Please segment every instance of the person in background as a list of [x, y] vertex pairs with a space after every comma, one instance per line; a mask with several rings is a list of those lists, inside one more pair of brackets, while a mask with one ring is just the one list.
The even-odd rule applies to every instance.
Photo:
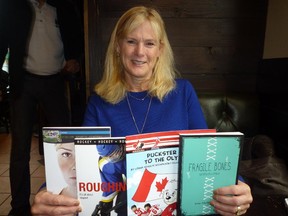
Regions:
[[[103, 78], [95, 87], [95, 94], [91, 95], [85, 114], [83, 125], [88, 126], [111, 126], [113, 136], [124, 136], [152, 132], [188, 129], [206, 129], [207, 125], [195, 90], [189, 81], [179, 78], [175, 68], [173, 54], [166, 32], [164, 23], [160, 15], [155, 9], [141, 6], [132, 8], [123, 14], [118, 21], [112, 33], [106, 56]], [[238, 184], [216, 189], [211, 204], [217, 213], [223, 215], [240, 215], [245, 214], [253, 199], [248, 185], [239, 180]], [[31, 211], [36, 215], [54, 215], [82, 211], [78, 200], [49, 193], [43, 188], [36, 196]]]
[[0, 7], [0, 60], [2, 64], [5, 56], [9, 48], [9, 64], [10, 88], [11, 126], [12, 140], [10, 160], [10, 181], [12, 198], [10, 216], [27, 216], [31, 215], [30, 202], [30, 175], [29, 164], [32, 132], [38, 107], [41, 107], [47, 120], [47, 126], [66, 126], [70, 125], [70, 119], [67, 101], [65, 82], [61, 73], [74, 73], [78, 72], [80, 67], [79, 60], [81, 55], [82, 43], [82, 36], [81, 21], [71, 1], [61, 0], [1, 0]]

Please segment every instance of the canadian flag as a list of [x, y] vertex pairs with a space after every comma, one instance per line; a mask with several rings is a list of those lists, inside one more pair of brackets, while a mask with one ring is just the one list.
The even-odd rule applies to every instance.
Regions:
[[[162, 192], [165, 190], [173, 190], [177, 188], [177, 174], [173, 173], [163, 174], [158, 173], [158, 174], [151, 172], [147, 169], [145, 169], [139, 184], [132, 198], [133, 201], [138, 202], [144, 202], [156, 200], [161, 198]], [[173, 183], [175, 184], [170, 184]]]

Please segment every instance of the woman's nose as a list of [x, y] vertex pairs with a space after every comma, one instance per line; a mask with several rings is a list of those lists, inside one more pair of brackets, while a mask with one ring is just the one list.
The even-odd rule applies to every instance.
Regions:
[[136, 54], [139, 55], [143, 55], [144, 51], [144, 47], [143, 43], [138, 43], [136, 47]]

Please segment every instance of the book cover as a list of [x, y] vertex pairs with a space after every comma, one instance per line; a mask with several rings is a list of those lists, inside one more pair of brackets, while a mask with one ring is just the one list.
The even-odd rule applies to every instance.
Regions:
[[45, 173], [47, 190], [55, 194], [62, 194], [77, 198], [76, 179], [75, 162], [75, 158], [74, 137], [111, 137], [111, 127], [43, 127], [42, 131], [43, 135], [44, 162], [45, 164]]
[[126, 137], [126, 150], [127, 172], [127, 209], [128, 215], [176, 215], [177, 209], [178, 172], [179, 140], [179, 133], [182, 132], [190, 133], [201, 132], [215, 132], [215, 130], [188, 130], [186, 131], [173, 131], [149, 133], [129, 136]]
[[97, 138], [75, 138], [76, 169], [77, 177], [77, 183], [78, 199], [81, 201], [82, 211], [79, 215], [80, 216], [113, 215], [122, 215], [126, 215], [126, 177], [125, 142], [125, 137], [101, 137]]
[[209, 204], [212, 199], [214, 189], [221, 187], [236, 184], [238, 175], [238, 167], [241, 154], [242, 144], [244, 135], [239, 132], [218, 132], [220, 133], [202, 134], [180, 134], [179, 163], [179, 181], [178, 185], [179, 189], [179, 197], [178, 214], [185, 216], [214, 214], [214, 208]]

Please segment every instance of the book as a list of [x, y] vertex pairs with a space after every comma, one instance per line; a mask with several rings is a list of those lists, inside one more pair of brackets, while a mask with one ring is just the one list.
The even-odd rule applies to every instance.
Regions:
[[76, 180], [75, 161], [75, 154], [74, 141], [75, 137], [111, 137], [111, 127], [43, 127], [42, 131], [43, 135], [43, 144], [44, 156], [45, 170], [46, 184], [47, 190], [55, 194], [62, 194], [77, 198]]
[[126, 152], [127, 174], [127, 209], [128, 215], [176, 215], [177, 211], [176, 205], [177, 207], [178, 173], [179, 145], [179, 133], [200, 133], [215, 132], [215, 129], [208, 130], [192, 130], [174, 131], [158, 132], [126, 136]]
[[125, 137], [100, 137], [98, 138], [75, 138], [76, 171], [77, 175], [77, 194], [82, 206], [82, 211], [78, 216], [97, 215], [103, 215], [103, 212], [113, 216], [118, 214], [114, 211], [126, 213], [126, 180], [125, 176], [126, 172], [125, 147]]
[[213, 194], [213, 190], [222, 187], [232, 185], [237, 183], [238, 175], [238, 167], [241, 156], [241, 152], [244, 135], [239, 132], [217, 132], [219, 133], [196, 134], [180, 134], [179, 161], [179, 179], [178, 186], [179, 190], [178, 199], [179, 203], [178, 208], [178, 214], [185, 216], [214, 214], [214, 209], [210, 204]]

